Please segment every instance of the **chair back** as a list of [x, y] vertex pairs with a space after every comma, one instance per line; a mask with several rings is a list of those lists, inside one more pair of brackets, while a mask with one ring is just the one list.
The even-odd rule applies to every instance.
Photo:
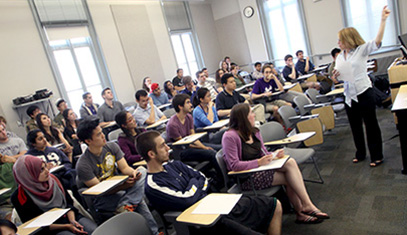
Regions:
[[316, 133], [315, 135], [307, 140], [304, 141], [304, 145], [308, 147], [320, 144], [324, 143], [323, 142], [323, 131], [322, 124], [319, 118], [310, 118], [312, 119], [305, 120], [297, 123], [297, 127], [300, 133], [302, 132], [306, 132], [315, 131]]
[[317, 77], [315, 73], [314, 75], [310, 77], [305, 81], [308, 82], [317, 82]]
[[176, 114], [176, 112], [174, 108], [169, 108], [171, 109], [167, 109], [163, 111], [163, 114], [168, 118], [169, 118]]
[[227, 186], [229, 181], [228, 172], [225, 161], [224, 162], [223, 151], [222, 149], [217, 152], [216, 157], [217, 162], [221, 170], [222, 175], [224, 180], [224, 185]]
[[280, 123], [273, 121], [272, 121], [264, 124], [259, 127], [260, 131], [262, 137], [264, 142], [266, 142], [283, 139], [286, 138], [286, 134], [284, 130], [284, 128]]
[[122, 132], [123, 134], [123, 132], [120, 128], [115, 130], [114, 130], [110, 132], [109, 132], [108, 136], [108, 140], [111, 141], [117, 141], [118, 137]]
[[301, 85], [298, 83], [296, 83], [296, 85], [290, 89], [290, 90], [298, 92], [303, 93], [303, 91]]
[[300, 115], [305, 115], [309, 112], [304, 108], [305, 105], [312, 104], [312, 102], [305, 96], [297, 96], [294, 98], [294, 102], [297, 106], [300, 112]]
[[136, 108], [137, 104], [135, 101], [129, 101], [131, 102], [124, 103], [123, 106], [126, 110], [129, 108]]
[[310, 88], [305, 91], [305, 92], [309, 98], [310, 98], [312, 102], [316, 104], [317, 103], [319, 103], [317, 97], [319, 94], [319, 93], [316, 89], [312, 88]]
[[333, 107], [329, 105], [330, 106], [325, 106], [311, 110], [311, 113], [314, 114], [319, 114], [318, 118], [320, 119], [321, 123], [325, 126], [325, 130], [329, 130], [334, 129], [335, 125], [335, 117]]
[[106, 221], [98, 227], [93, 233], [93, 235], [113, 235], [111, 234], [120, 235], [153, 235], [144, 217], [137, 213], [131, 212], [125, 212], [117, 215], [113, 217]]
[[289, 119], [290, 117], [297, 116], [297, 114], [295, 110], [291, 106], [285, 105], [278, 109], [278, 112], [283, 120], [284, 124], [286, 128], [290, 128], [294, 125], [293, 124]]

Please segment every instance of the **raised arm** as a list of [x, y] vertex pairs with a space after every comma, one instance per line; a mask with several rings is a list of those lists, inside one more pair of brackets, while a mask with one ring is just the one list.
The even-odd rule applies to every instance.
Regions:
[[383, 38], [386, 22], [387, 19], [390, 14], [391, 11], [387, 8], [387, 4], [383, 9], [382, 11], [381, 20], [379, 28], [377, 35], [375, 39], [376, 44], [378, 47], [381, 43]]
[[154, 105], [153, 101], [151, 97], [149, 97], [149, 102], [151, 109], [150, 115], [148, 119], [145, 122], [145, 124], [150, 125], [155, 123], [155, 112]]

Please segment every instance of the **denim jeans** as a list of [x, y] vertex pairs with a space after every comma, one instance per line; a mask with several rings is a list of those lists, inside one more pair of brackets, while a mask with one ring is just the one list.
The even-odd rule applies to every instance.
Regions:
[[115, 194], [101, 196], [94, 199], [94, 205], [96, 210], [109, 211], [116, 211], [116, 209], [122, 206], [129, 205], [138, 205], [135, 210], [144, 217], [153, 233], [154, 234], [158, 234], [158, 228], [157, 224], [147, 206], [144, 200], [144, 185], [146, 178], [147, 170], [140, 166], [139, 171], [142, 175], [140, 179], [136, 182], [134, 186], [125, 190], [120, 191]]

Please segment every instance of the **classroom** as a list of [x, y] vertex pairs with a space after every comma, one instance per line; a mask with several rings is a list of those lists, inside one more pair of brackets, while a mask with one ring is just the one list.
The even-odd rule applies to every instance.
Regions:
[[[252, 92], [257, 90], [254, 77], [256, 61], [263, 66], [270, 63], [278, 76], [284, 77], [284, 68], [289, 66], [285, 57], [289, 54], [296, 63], [299, 50], [312, 64], [316, 80], [299, 81], [299, 93], [311, 103], [315, 103], [305, 90], [313, 89], [333, 103], [331, 117], [334, 128], [322, 130], [327, 124], [322, 121], [320, 142], [313, 146], [300, 145], [301, 148], [313, 149], [313, 161], [297, 162], [303, 179], [306, 193], [321, 211], [329, 214], [330, 219], [315, 225], [296, 224], [294, 207], [285, 194], [277, 196], [282, 205], [281, 234], [404, 234], [407, 229], [406, 190], [407, 178], [403, 169], [402, 143], [401, 122], [395, 118], [394, 104], [399, 86], [407, 83], [406, 64], [398, 63], [403, 56], [398, 35], [407, 35], [407, 1], [397, 0], [186, 0], [0, 0], [0, 50], [3, 55], [0, 59], [0, 80], [3, 88], [0, 94], [0, 114], [7, 122], [3, 129], [22, 139], [30, 152], [37, 144], [28, 142], [26, 122], [31, 120], [27, 113], [29, 106], [15, 99], [24, 99], [39, 91], [46, 95], [42, 101], [34, 103], [53, 120], [59, 111], [60, 98], [81, 119], [80, 111], [85, 104], [84, 92], [91, 92], [94, 103], [102, 106], [107, 100], [123, 104], [120, 111], [127, 110], [139, 127], [166, 133], [163, 137], [175, 154], [184, 151], [186, 147], [177, 147], [174, 142], [186, 140], [184, 135], [175, 136], [171, 133], [172, 117], [187, 118], [194, 113], [195, 132], [201, 132], [205, 127], [197, 127], [195, 109], [200, 106], [204, 113], [232, 121], [232, 115], [219, 113], [217, 96], [226, 92], [228, 78], [215, 80], [228, 56], [227, 68], [224, 74], [232, 74], [246, 85], [240, 93], [252, 107], [250, 113], [256, 113], [256, 125], [272, 121], [280, 124], [288, 135], [290, 131], [305, 132], [316, 131], [307, 124], [302, 131], [301, 126], [288, 124], [278, 109], [282, 106], [293, 106], [297, 115], [304, 115], [293, 100], [282, 96], [270, 102], [256, 102]], [[386, 4], [390, 11], [380, 46], [366, 56], [370, 80], [380, 89], [379, 82], [387, 84], [382, 100], [374, 105], [384, 157], [371, 158], [376, 167], [369, 164], [373, 142], [370, 126], [362, 135], [361, 145], [366, 146], [364, 156], [355, 156], [355, 124], [350, 125], [347, 112], [356, 112], [345, 110], [349, 88], [345, 79], [345, 94], [328, 95], [343, 82], [332, 82], [328, 69], [333, 61], [331, 52], [341, 41], [338, 32], [345, 27], [356, 27], [366, 43], [377, 38], [382, 10]], [[177, 78], [178, 69], [182, 69], [179, 86], [188, 93], [188, 82], [193, 88], [191, 102], [191, 110], [184, 104], [174, 107], [178, 100], [169, 94], [166, 103], [176, 110], [170, 116], [166, 116], [168, 108], [157, 109], [154, 97], [157, 88], [161, 89], [161, 94], [167, 94], [167, 80], [178, 91], [173, 79]], [[221, 178], [215, 156], [225, 143], [225, 136], [215, 143], [216, 131], [205, 129], [208, 135], [199, 141], [214, 156], [206, 159], [213, 177]], [[110, 133], [128, 124], [120, 125], [116, 119], [102, 118], [101, 125], [104, 135], [110, 140]], [[207, 112], [202, 105], [203, 100], [195, 86], [208, 88], [208, 93], [215, 92]], [[152, 107], [144, 119], [135, 115], [153, 106], [153, 99], [156, 110], [156, 120], [150, 123]], [[86, 146], [92, 137], [78, 135], [77, 142]], [[201, 85], [201, 74], [214, 81], [210, 86]], [[391, 67], [396, 70], [393, 74], [401, 74], [393, 85]], [[150, 178], [147, 168], [151, 162], [147, 161], [143, 177]], [[181, 234], [174, 226], [170, 226], [170, 234]], [[275, 79], [276, 89], [284, 93], [289, 90], [279, 86]], [[88, 187], [84, 176], [79, 176], [81, 169], [76, 169], [79, 177]], [[67, 156], [71, 162], [76, 155], [70, 152]], [[126, 172], [131, 171], [120, 164], [119, 169]], [[229, 160], [225, 160], [227, 170], [231, 170]], [[157, 221], [159, 232], [163, 231], [161, 222]], [[120, 131], [113, 140], [128, 132]], [[140, 152], [137, 161], [146, 160]], [[150, 83], [145, 90], [146, 78], [150, 78]], [[75, 132], [82, 128], [73, 123]], [[190, 151], [190, 155], [207, 154]], [[309, 178], [323, 183], [307, 182]], [[224, 159], [229, 154], [223, 149]], [[127, 160], [133, 173], [132, 163]], [[232, 72], [236, 66], [237, 76]], [[197, 142], [188, 142], [189, 147]], [[143, 105], [142, 98], [148, 96]], [[230, 130], [223, 129], [222, 135]], [[261, 77], [266, 73], [258, 71]], [[334, 106], [343, 108], [337, 111]], [[276, 102], [284, 99], [283, 104]], [[150, 219], [146, 219], [151, 228]]]

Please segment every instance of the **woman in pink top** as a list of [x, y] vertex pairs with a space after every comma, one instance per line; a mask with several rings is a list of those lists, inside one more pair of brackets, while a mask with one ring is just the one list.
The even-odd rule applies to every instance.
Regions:
[[[224, 153], [224, 157], [228, 170], [233, 171], [239, 171], [246, 170], [269, 164], [272, 160], [272, 154], [268, 152], [264, 145], [260, 132], [255, 126], [255, 116], [248, 104], [242, 103], [234, 106], [231, 111], [230, 118], [230, 129], [224, 135], [222, 141], [222, 145]], [[297, 218], [296, 223], [320, 223], [325, 219], [329, 219], [328, 214], [321, 212], [312, 202], [307, 192], [304, 184], [302, 175], [295, 160], [290, 157], [281, 169], [262, 171], [251, 174], [252, 179], [256, 190], [278, 185], [285, 185], [287, 194], [296, 212]], [[242, 190], [250, 190], [251, 188], [249, 179], [242, 183]], [[284, 150], [281, 149], [276, 151], [276, 157], [280, 158], [284, 156]]]

